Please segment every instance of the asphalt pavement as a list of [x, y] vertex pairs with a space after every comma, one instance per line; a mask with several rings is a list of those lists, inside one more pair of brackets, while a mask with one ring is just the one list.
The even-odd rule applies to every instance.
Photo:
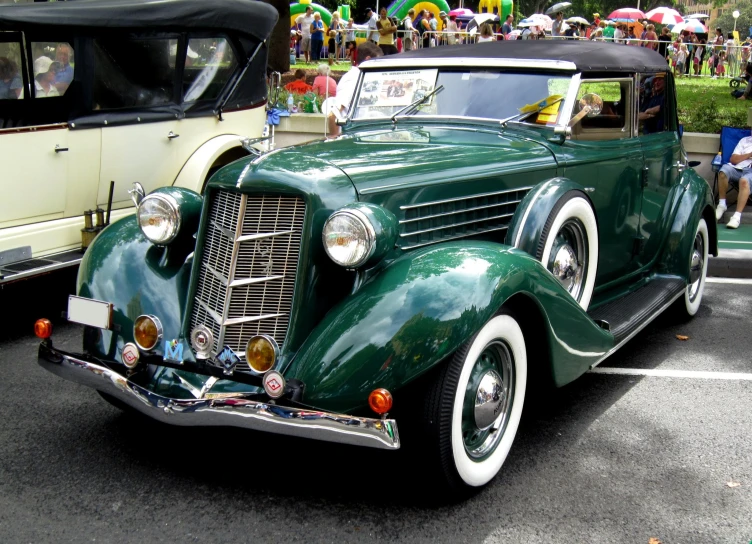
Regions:
[[[647, 543], [651, 537], [669, 543], [748, 543], [752, 538], [752, 364], [752, 336], [744, 330], [752, 315], [752, 283], [709, 283], [698, 317], [686, 323], [663, 316], [597, 369], [545, 398], [528, 399], [519, 434], [502, 472], [484, 489], [464, 502], [436, 506], [416, 484], [413, 471], [400, 452], [384, 452], [239, 430], [171, 427], [121, 413], [101, 400], [94, 391], [57, 378], [36, 365], [36, 338], [16, 327], [0, 344], [0, 542], [356, 542], [377, 540], [406, 542]], [[54, 336], [56, 345], [74, 351], [82, 344], [79, 326], [58, 322]], [[53, 297], [26, 286], [25, 296], [39, 296], [54, 311]], [[24, 314], [20, 299], [14, 309]]]

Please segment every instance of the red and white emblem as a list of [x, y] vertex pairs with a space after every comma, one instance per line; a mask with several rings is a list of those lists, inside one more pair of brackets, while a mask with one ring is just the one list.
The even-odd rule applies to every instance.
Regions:
[[140, 353], [137, 346], [133, 343], [126, 343], [123, 348], [122, 353], [122, 361], [125, 366], [130, 369], [135, 368], [140, 358]]
[[273, 370], [266, 373], [263, 378], [263, 385], [266, 392], [269, 396], [276, 399], [280, 397], [284, 394], [285, 386], [285, 378], [278, 372]]

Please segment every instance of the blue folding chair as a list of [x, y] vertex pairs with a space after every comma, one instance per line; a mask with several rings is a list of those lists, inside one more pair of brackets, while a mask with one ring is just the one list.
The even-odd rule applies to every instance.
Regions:
[[[721, 164], [713, 167], [715, 174], [714, 178], [713, 195], [716, 194], [718, 183], [718, 174], [722, 165], [728, 163], [735, 148], [739, 141], [743, 138], [751, 135], [750, 128], [740, 128], [723, 126], [721, 130], [720, 140]], [[738, 192], [738, 183], [729, 181], [729, 186], [733, 188]]]

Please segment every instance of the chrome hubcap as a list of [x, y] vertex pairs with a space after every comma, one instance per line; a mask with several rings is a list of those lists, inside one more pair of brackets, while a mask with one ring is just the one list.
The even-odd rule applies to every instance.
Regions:
[[587, 236], [583, 226], [577, 219], [571, 219], [563, 224], [554, 241], [550, 259], [547, 268], [557, 279], [561, 284], [576, 300], [580, 300], [587, 271]]
[[489, 428], [497, 418], [505, 400], [505, 393], [501, 376], [494, 370], [489, 370], [481, 379], [477, 389], [476, 394], [474, 413], [476, 427], [480, 430], [485, 430]]
[[704, 240], [702, 234], [698, 232], [696, 236], [690, 261], [689, 280], [689, 286], [688, 284], [690, 302], [693, 302], [696, 298], [699, 292], [702, 280], [702, 275], [704, 268]]
[[512, 409], [512, 401], [514, 393], [514, 364], [511, 352], [507, 344], [501, 341], [495, 341], [486, 346], [475, 363], [469, 378], [464, 397], [461, 428], [465, 449], [469, 457], [480, 462], [495, 450], [503, 434]]

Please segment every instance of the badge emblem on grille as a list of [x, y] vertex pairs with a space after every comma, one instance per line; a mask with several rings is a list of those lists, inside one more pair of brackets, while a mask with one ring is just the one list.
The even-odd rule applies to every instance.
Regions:
[[263, 385], [266, 392], [271, 398], [279, 398], [284, 394], [285, 386], [285, 378], [278, 372], [273, 370], [266, 373], [263, 378]]
[[225, 345], [223, 349], [216, 358], [220, 364], [224, 369], [224, 373], [227, 375], [231, 375], [233, 373], [236, 366], [240, 361], [239, 358], [229, 346]]
[[164, 355], [163, 357], [165, 361], [169, 361], [176, 362], [182, 365], [183, 361], [183, 346], [182, 341], [175, 339], [169, 341], [165, 341], [164, 348]]
[[199, 325], [192, 330], [190, 338], [192, 347], [196, 354], [197, 359], [205, 359], [209, 358], [213, 344], [213, 335], [210, 329], [204, 325]]
[[136, 367], [138, 363], [140, 358], [140, 354], [137, 346], [133, 343], [127, 343], [123, 346], [122, 355], [122, 362], [127, 368], [132, 369]]
[[271, 258], [271, 246], [266, 244], [262, 242], [257, 242], [254, 249], [254, 253], [260, 257], [263, 274], [269, 277], [272, 273], [273, 262]]

